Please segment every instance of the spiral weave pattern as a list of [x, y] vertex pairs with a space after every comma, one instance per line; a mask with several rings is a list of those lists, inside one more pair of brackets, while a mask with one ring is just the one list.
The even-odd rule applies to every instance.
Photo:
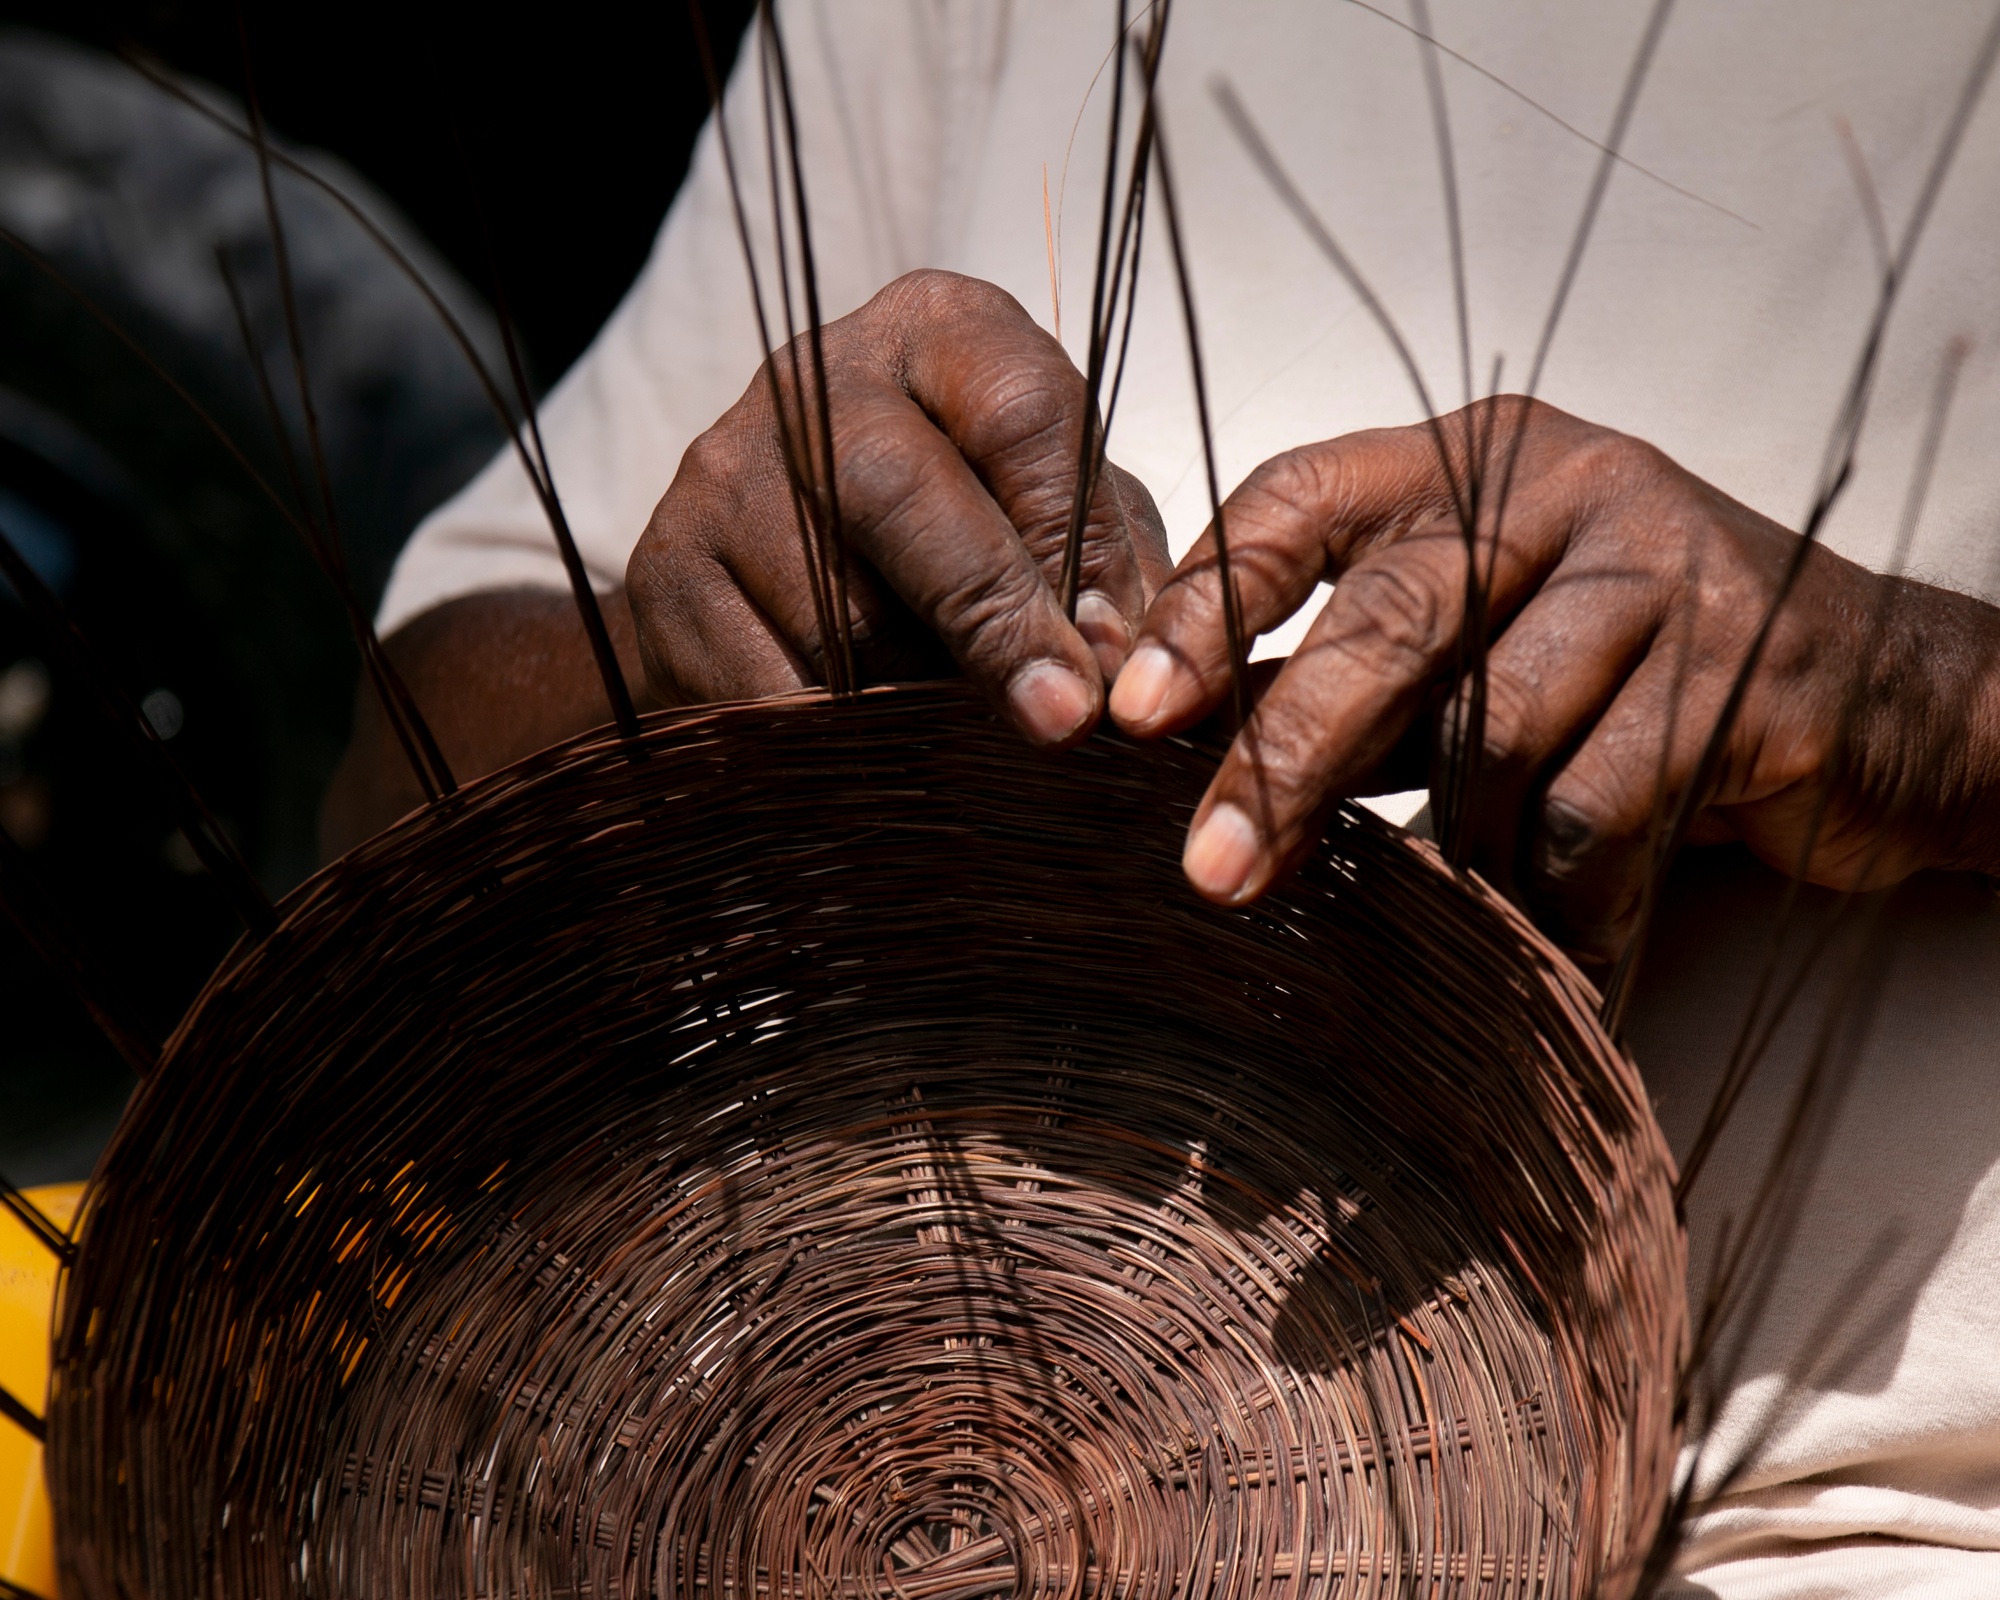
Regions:
[[1668, 1159], [1632, 1069], [1590, 1021], [1589, 990], [1500, 900], [1364, 813], [1343, 813], [1301, 877], [1247, 913], [1202, 905], [1179, 878], [1179, 841], [1211, 760], [1195, 748], [1100, 739], [1059, 759], [1031, 757], [960, 689], [922, 689], [707, 710], [652, 719], [640, 749], [597, 737], [553, 750], [414, 818], [332, 867], [287, 902], [280, 931], [218, 974], [129, 1114], [94, 1180], [56, 1337], [49, 1454], [66, 1591], [75, 1597], [575, 1596], [688, 1600], [963, 1600], [1617, 1592], [1663, 1503], [1674, 1443], [1670, 1392], [1686, 1318]]

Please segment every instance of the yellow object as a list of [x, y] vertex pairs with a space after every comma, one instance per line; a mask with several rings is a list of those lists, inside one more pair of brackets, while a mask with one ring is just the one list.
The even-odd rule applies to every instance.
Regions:
[[[0, 1208], [0, 1387], [40, 1411], [47, 1392], [50, 1327], [56, 1280], [56, 1261], [13, 1214]], [[40, 1445], [8, 1420], [0, 1417], [0, 1577], [39, 1595], [55, 1595], [56, 1581], [53, 1537]], [[58, 1225], [67, 1228], [81, 1200], [83, 1184], [59, 1184], [28, 1191], [26, 1196]]]

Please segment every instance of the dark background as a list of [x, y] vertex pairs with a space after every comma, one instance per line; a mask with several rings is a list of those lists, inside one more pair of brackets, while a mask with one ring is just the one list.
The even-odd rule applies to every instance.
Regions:
[[[298, 4], [248, 0], [239, 14], [259, 95], [274, 136], [340, 157], [395, 203], [475, 292], [490, 301], [501, 286], [538, 389], [552, 383], [583, 350], [636, 275], [681, 178], [708, 99], [685, 8], [574, 4], [511, 11], [444, 0]], [[316, 794], [344, 738], [356, 667], [331, 600], [282, 527], [140, 367], [109, 346], [45, 283], [11, 257], [0, 268], [0, 403], [20, 395], [66, 430], [68, 455], [0, 435], [0, 488], [60, 526], [75, 570], [64, 597], [135, 699], [167, 685], [185, 717], [172, 746], [275, 894], [308, 871]], [[111, 735], [20, 609], [0, 591], [0, 676], [24, 662], [53, 681], [47, 710], [13, 738], [0, 726], [0, 824], [28, 850], [37, 881], [77, 927], [141, 1022], [163, 1038], [238, 930], [218, 891], [192, 866], [142, 768]], [[60, 983], [0, 919], [0, 1173], [21, 1184], [84, 1176], [134, 1082]], [[114, 0], [106, 5], [0, 0], [0, 25], [26, 26], [107, 52], [131, 45], [240, 98], [246, 89], [238, 10], [209, 0]], [[706, 10], [724, 71], [751, 11], [745, 0], [708, 0]], [[226, 414], [241, 373], [176, 372]], [[423, 482], [434, 499], [477, 466], [484, 441]], [[144, 330], [167, 365], [195, 360], [172, 328]], [[366, 534], [387, 552], [408, 531], [397, 523]], [[238, 406], [232, 425], [255, 434], [262, 416]]]
[[[454, 0], [357, 0], [353, 3], [247, 0], [240, 13], [261, 100], [274, 131], [342, 156], [388, 194], [477, 289], [492, 292], [474, 192], [486, 212], [506, 296], [540, 378], [552, 382], [581, 352], [636, 275], [684, 170], [708, 100], [683, 1], [613, 6], [597, 0], [531, 7], [485, 6]], [[4, 0], [0, 20], [39, 28], [109, 50], [134, 43], [187, 73], [241, 94], [244, 80], [237, 8], [209, 0], [123, 0], [98, 6], [70, 0]], [[703, 0], [723, 72], [752, 10], [746, 0]]]

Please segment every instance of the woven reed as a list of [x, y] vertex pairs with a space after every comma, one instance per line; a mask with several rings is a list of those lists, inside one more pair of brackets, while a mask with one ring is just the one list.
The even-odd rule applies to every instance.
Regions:
[[1663, 1501], [1675, 1443], [1670, 1394], [1686, 1318], [1668, 1158], [1632, 1069], [1592, 1023], [1589, 990], [1510, 908], [1389, 826], [1345, 810], [1303, 875], [1248, 913], [1206, 907], [1181, 882], [1178, 846], [1214, 753], [1101, 738], [1058, 759], [1031, 756], [960, 689], [940, 688], [701, 710], [649, 720], [642, 755], [601, 736], [557, 748], [401, 824], [303, 887], [272, 938], [229, 961], [172, 1041], [95, 1175], [58, 1323], [48, 1451], [66, 1593], [79, 1597], [660, 1595], [703, 1600], [876, 1600], [1619, 1591]]

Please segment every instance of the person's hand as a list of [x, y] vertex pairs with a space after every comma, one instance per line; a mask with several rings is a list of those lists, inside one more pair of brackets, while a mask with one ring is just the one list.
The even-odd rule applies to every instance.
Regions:
[[[1158, 512], [1137, 479], [1107, 466], [1087, 522], [1075, 627], [1066, 620], [1058, 590], [1083, 418], [1085, 383], [1060, 346], [1005, 292], [978, 280], [929, 270], [904, 277], [822, 332], [834, 429], [837, 489], [849, 559], [850, 608], [863, 681], [934, 676], [956, 664], [1036, 744], [1063, 745], [1085, 736], [1101, 714], [1105, 684], [1118, 671], [1147, 604], [1170, 568]], [[626, 585], [649, 687], [665, 703], [760, 697], [824, 681], [828, 642], [820, 636], [766, 373], [758, 371], [740, 401], [689, 449], [629, 563]], [[777, 363], [789, 387], [791, 362]]]
[[[1659, 796], [1684, 792], [1799, 540], [1640, 442], [1512, 397], [1498, 400], [1487, 474], [1488, 510], [1516, 428], [1524, 429], [1492, 578], [1493, 639], [1480, 785], [1472, 801], [1472, 865], [1521, 898], [1579, 954], [1607, 959], [1621, 947], [1637, 908]], [[1416, 743], [1435, 750], [1465, 706], [1453, 679], [1466, 596], [1465, 545], [1430, 427], [1360, 433], [1284, 454], [1260, 467], [1225, 503], [1223, 518], [1246, 631], [1265, 631], [1301, 607], [1322, 578], [1335, 582], [1331, 600], [1238, 735], [1192, 824], [1184, 864], [1196, 889], [1222, 904], [1251, 901], [1312, 846], [1334, 798], [1412, 784], [1394, 770]], [[1698, 843], [1738, 838], [1773, 866], [1834, 887], [1875, 888], [1931, 866], [1989, 869], [2000, 859], [2000, 612], [1959, 594], [1880, 577], [1815, 547], [1773, 628], [1691, 837]], [[1226, 703], [1230, 677], [1211, 529], [1154, 603], [1110, 700], [1113, 717], [1141, 737], [1182, 729]], [[1462, 478], [1467, 418], [1442, 423]]]

